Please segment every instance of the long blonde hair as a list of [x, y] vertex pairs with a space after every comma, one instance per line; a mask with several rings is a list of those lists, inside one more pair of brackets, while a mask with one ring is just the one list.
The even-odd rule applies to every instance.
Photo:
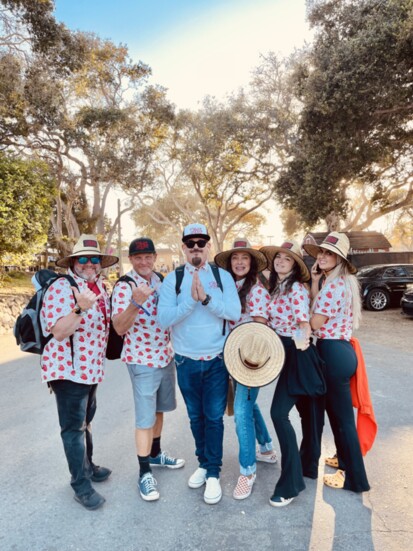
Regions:
[[[360, 290], [360, 286], [356, 277], [349, 272], [348, 266], [347, 262], [344, 261], [337, 255], [337, 265], [328, 275], [325, 281], [325, 284], [330, 282], [337, 278], [343, 276], [345, 284], [346, 299], [351, 298], [351, 303], [353, 318], [353, 330], [357, 329], [360, 324], [362, 316], [362, 312]], [[311, 310], [311, 314], [313, 312], [317, 297], [320, 291], [319, 290], [312, 303]]]

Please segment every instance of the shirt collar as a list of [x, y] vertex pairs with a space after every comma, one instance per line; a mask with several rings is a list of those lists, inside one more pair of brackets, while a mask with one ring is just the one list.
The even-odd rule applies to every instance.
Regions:
[[210, 263], [206, 262], [199, 268], [196, 268], [191, 264], [187, 262], [185, 265], [185, 269], [187, 270], [189, 274], [193, 275], [196, 271], [208, 271], [209, 269], [209, 264]]

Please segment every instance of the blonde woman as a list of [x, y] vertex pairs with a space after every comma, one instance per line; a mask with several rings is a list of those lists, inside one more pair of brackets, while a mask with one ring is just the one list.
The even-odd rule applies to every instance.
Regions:
[[311, 292], [312, 302], [310, 323], [314, 334], [317, 338], [317, 349], [326, 365], [326, 380], [327, 386], [326, 407], [337, 449], [339, 469], [334, 475], [324, 475], [324, 483], [328, 486], [339, 489], [343, 488], [355, 492], [369, 491], [370, 487], [368, 482], [355, 424], [350, 387], [350, 378], [354, 375], [357, 368], [357, 358], [350, 341], [354, 329], [358, 327], [361, 316], [361, 304], [359, 287], [355, 274], [357, 270], [347, 259], [350, 244], [346, 235], [338, 232], [331, 232], [320, 245], [304, 245], [305, 252], [317, 259], [311, 270], [312, 280]]

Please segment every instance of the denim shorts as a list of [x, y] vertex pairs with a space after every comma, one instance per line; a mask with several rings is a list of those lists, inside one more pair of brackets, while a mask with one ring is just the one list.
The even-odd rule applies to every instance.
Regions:
[[135, 408], [135, 427], [141, 429], [148, 429], [154, 426], [157, 412], [166, 412], [176, 410], [175, 373], [175, 365], [173, 360], [169, 365], [163, 368], [155, 368], [144, 365], [136, 364], [127, 364], [133, 388]]

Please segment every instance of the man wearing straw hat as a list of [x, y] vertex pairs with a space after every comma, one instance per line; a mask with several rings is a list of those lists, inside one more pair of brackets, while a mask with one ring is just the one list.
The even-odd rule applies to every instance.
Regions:
[[177, 370], [178, 383], [186, 405], [195, 442], [199, 466], [189, 479], [188, 484], [190, 488], [201, 488], [205, 483], [204, 501], [208, 504], [215, 504], [221, 500], [222, 494], [219, 477], [222, 464], [223, 446], [223, 417], [226, 405], [228, 388], [228, 373], [225, 367], [222, 354], [225, 338], [228, 331], [226, 320], [238, 321], [241, 314], [240, 302], [234, 281], [228, 272], [218, 269], [222, 285], [222, 291], [207, 260], [210, 249], [210, 237], [204, 224], [189, 224], [183, 229], [182, 246], [186, 261], [183, 278], [178, 290], [176, 272], [171, 272], [165, 279], [162, 286], [158, 308], [158, 320], [163, 328], [170, 328]]
[[44, 336], [51, 336], [45, 347], [41, 359], [42, 381], [47, 383], [55, 395], [64, 449], [71, 477], [71, 485], [75, 493], [74, 499], [88, 510], [93, 510], [102, 506], [105, 500], [92, 486], [92, 482], [101, 482], [107, 479], [111, 473], [109, 469], [95, 465], [92, 460], [93, 446], [92, 442], [91, 423], [96, 411], [96, 394], [97, 386], [104, 378], [104, 365], [110, 318], [110, 309], [109, 298], [101, 278], [101, 270], [113, 265], [118, 261], [118, 257], [102, 254], [96, 236], [82, 234], [74, 248], [72, 254], [57, 261], [57, 266], [66, 268], [78, 287], [72, 287], [67, 279], [60, 278], [53, 282], [46, 292], [40, 316]]

